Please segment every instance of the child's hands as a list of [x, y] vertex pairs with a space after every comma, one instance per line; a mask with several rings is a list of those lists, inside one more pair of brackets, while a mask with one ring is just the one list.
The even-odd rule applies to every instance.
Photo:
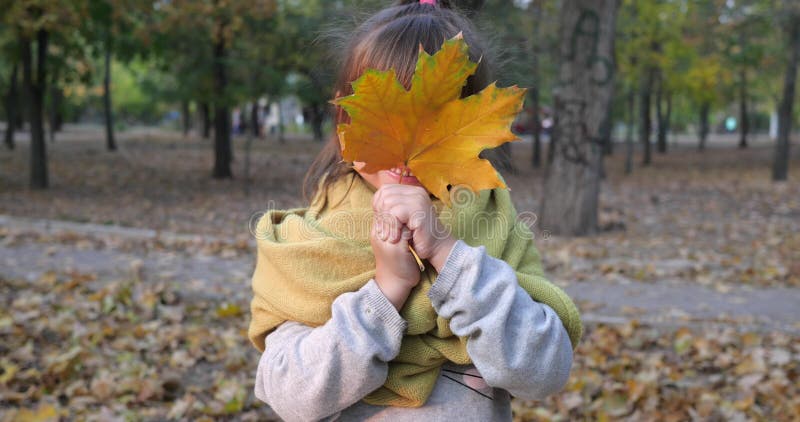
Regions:
[[[383, 293], [394, 305], [399, 312], [405, 302], [412, 288], [416, 286], [420, 279], [420, 270], [408, 247], [408, 242], [411, 237], [411, 232], [408, 228], [403, 226], [391, 215], [375, 213], [370, 239], [376, 262], [376, 273], [375, 280]], [[388, 232], [392, 228], [399, 228], [400, 235], [397, 242], [389, 242], [383, 239], [383, 234]]]
[[376, 215], [389, 215], [395, 217], [401, 225], [387, 225], [387, 229], [383, 231], [382, 239], [395, 244], [401, 240], [402, 224], [412, 231], [413, 236], [411, 242], [414, 249], [422, 259], [427, 259], [439, 272], [455, 243], [454, 239], [437, 217], [428, 193], [425, 189], [419, 186], [396, 184], [384, 184], [376, 192], [373, 198], [373, 209]]

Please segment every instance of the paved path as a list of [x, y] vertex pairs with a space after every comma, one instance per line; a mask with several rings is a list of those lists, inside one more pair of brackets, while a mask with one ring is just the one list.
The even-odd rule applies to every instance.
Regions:
[[[168, 248], [120, 247], [113, 246], [136, 242], [194, 242], [201, 245], [210, 242], [225, 242], [217, 238], [155, 232], [151, 230], [23, 218], [0, 215], [0, 233], [74, 234], [104, 241], [111, 247], [97, 248], [92, 242], [44, 243], [33, 237], [7, 236], [6, 242], [0, 242], [0, 276], [30, 279], [35, 279], [47, 271], [74, 271], [97, 274], [97, 283], [112, 278], [137, 277], [146, 282], [179, 282], [187, 296], [211, 300], [232, 300], [247, 301], [254, 262], [254, 253], [213, 255], [190, 250], [174, 251]], [[723, 289], [716, 289], [675, 279], [662, 280], [656, 284], [637, 282], [614, 282], [598, 278], [591, 281], [574, 282], [562, 286], [580, 304], [584, 321], [588, 323], [626, 323], [632, 319], [657, 325], [676, 326], [680, 325], [719, 324], [732, 325], [742, 329], [779, 330], [800, 334], [800, 288], [733, 286]], [[250, 250], [255, 251], [255, 243], [251, 238]]]

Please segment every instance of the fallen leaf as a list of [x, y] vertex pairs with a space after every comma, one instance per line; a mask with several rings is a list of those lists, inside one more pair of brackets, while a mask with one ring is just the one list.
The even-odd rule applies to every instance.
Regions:
[[40, 422], [59, 421], [59, 410], [52, 405], [48, 404], [43, 404], [34, 409], [21, 409], [15, 416], [14, 420], [21, 422]]

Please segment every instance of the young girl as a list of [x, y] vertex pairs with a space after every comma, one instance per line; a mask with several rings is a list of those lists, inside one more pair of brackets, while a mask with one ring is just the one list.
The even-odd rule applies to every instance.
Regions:
[[[401, 175], [398, 169], [366, 173], [361, 162], [343, 163], [335, 133], [307, 173], [306, 186], [313, 194], [308, 208], [269, 211], [259, 219], [254, 233], [259, 241], [248, 337], [262, 353], [255, 379], [255, 397], [269, 404], [280, 417], [288, 421], [345, 420], [425, 421], [458, 419], [472, 421], [512, 420], [510, 396], [539, 400], [564, 388], [570, 373], [574, 348], [583, 333], [577, 308], [567, 295], [543, 277], [540, 260], [529, 228], [517, 217], [507, 189], [493, 189], [474, 193], [453, 190], [453, 206], [445, 207], [411, 175]], [[401, 1], [371, 17], [357, 29], [349, 43], [336, 89], [337, 97], [353, 93], [350, 85], [366, 68], [393, 69], [408, 90], [420, 43], [430, 55], [439, 49], [443, 41], [462, 31], [472, 61], [484, 57], [462, 90], [462, 98], [477, 93], [491, 82], [486, 53], [471, 24], [444, 1]], [[422, 273], [409, 249], [409, 244], [426, 263]], [[348, 121], [344, 111], [338, 110], [336, 124]]]

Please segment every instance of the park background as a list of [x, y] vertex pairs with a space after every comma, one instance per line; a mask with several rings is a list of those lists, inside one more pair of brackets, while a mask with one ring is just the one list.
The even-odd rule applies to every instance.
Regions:
[[[255, 243], [248, 228], [252, 217], [267, 209], [303, 206], [300, 190], [304, 172], [332, 130], [329, 101], [341, 39], [365, 16], [390, 2], [369, 0], [157, 0], [0, 0], [0, 126], [4, 135], [0, 161], [0, 420], [260, 420], [276, 418], [252, 393], [258, 354], [246, 338]], [[513, 400], [516, 420], [797, 420], [800, 416], [800, 178], [795, 87], [800, 49], [800, 5], [790, 0], [527, 0], [463, 0], [454, 2], [490, 40], [499, 85], [529, 87], [525, 108], [513, 126], [521, 138], [496, 151], [518, 209], [539, 215], [533, 227], [549, 279], [568, 291], [581, 309], [587, 331], [576, 353], [571, 378], [564, 391], [541, 402]]]

